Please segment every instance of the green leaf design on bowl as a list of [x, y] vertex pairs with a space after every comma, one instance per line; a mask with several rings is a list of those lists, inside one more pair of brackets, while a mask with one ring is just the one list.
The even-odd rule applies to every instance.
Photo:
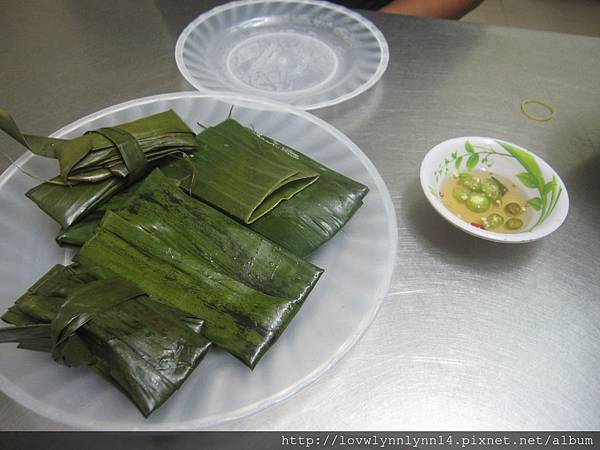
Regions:
[[540, 212], [539, 220], [528, 230], [530, 231], [545, 221], [552, 213], [562, 193], [562, 187], [558, 188], [556, 176], [552, 176], [552, 180], [548, 181], [544, 179], [542, 171], [533, 155], [519, 148], [507, 143], [495, 141], [501, 146], [525, 168], [526, 172], [520, 173], [515, 176], [528, 188], [537, 189], [541, 196], [530, 199], [528, 202], [533, 208]]

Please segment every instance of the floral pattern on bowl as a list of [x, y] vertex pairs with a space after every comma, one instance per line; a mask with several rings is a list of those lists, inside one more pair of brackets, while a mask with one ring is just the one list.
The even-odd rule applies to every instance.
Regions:
[[[502, 140], [483, 137], [461, 137], [442, 142], [429, 151], [422, 162], [420, 173], [421, 184], [425, 195], [436, 211], [451, 223], [466, 232], [481, 238], [497, 242], [518, 243], [534, 241], [551, 233], [559, 227], [567, 216], [569, 205], [568, 195], [564, 184], [558, 175], [546, 162], [526, 149]], [[533, 220], [527, 224], [522, 232], [506, 234], [478, 228], [458, 217], [445, 206], [440, 197], [441, 184], [449, 177], [473, 170], [487, 170], [492, 171], [511, 181], [526, 193], [528, 206], [534, 210]]]

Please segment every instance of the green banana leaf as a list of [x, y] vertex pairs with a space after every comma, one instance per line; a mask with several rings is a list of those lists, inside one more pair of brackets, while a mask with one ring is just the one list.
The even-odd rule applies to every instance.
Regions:
[[319, 176], [316, 172], [256, 137], [256, 135], [232, 119], [228, 119], [214, 127], [207, 128], [196, 137], [202, 149], [191, 156], [193, 175], [183, 181], [183, 187], [190, 190], [197, 197], [245, 223], [251, 223], [266, 214], [283, 201], [289, 199], [316, 181]]
[[282, 152], [296, 159], [319, 174], [319, 180], [250, 225], [251, 229], [264, 236], [279, 245], [302, 257], [306, 257], [335, 235], [351, 218], [359, 208], [363, 205], [362, 201], [369, 191], [368, 187], [337, 172], [315, 161], [303, 154], [279, 142], [262, 135], [258, 135], [260, 139], [273, 145]]
[[[107, 210], [113, 210], [117, 211], [123, 208], [124, 204], [131, 198], [134, 192], [141, 184], [143, 180], [135, 183], [123, 189], [108, 200], [95, 207], [81, 219], [75, 223], [64, 227], [59, 233], [56, 238], [57, 243], [62, 246], [82, 246], [93, 234]], [[183, 159], [173, 160], [160, 167], [162, 171], [168, 170], [173, 180], [180, 185], [183, 180], [192, 176], [192, 171], [188, 157]], [[84, 185], [79, 185], [74, 188], [78, 188]]]
[[18, 343], [18, 349], [19, 348], [50, 353], [52, 350], [50, 324], [44, 323], [37, 324], [30, 324], [20, 325], [13, 327], [0, 328], [0, 343]]
[[[57, 361], [68, 366], [89, 365], [126, 394], [146, 417], [166, 401], [182, 384], [210, 349], [211, 343], [200, 335], [202, 322], [175, 309], [149, 299], [138, 287], [121, 278], [95, 280], [80, 266], [63, 267], [57, 264], [16, 302], [12, 310], [23, 310], [23, 317], [29, 317], [30, 324], [24, 323], [14, 327], [0, 329], [0, 342], [18, 342], [20, 348], [50, 352]], [[10, 323], [12, 316], [7, 312], [2, 318]]]
[[64, 140], [52, 138], [29, 135], [24, 135], [21, 131], [12, 117], [8, 112], [0, 108], [0, 129], [34, 153], [44, 157], [55, 158], [55, 151], [56, 147], [64, 142]]
[[141, 182], [137, 182], [121, 191], [96, 207], [89, 213], [79, 221], [65, 229], [61, 230], [56, 240], [59, 245], [76, 246], [81, 246], [93, 233], [97, 227], [101, 219], [107, 210], [116, 210], [121, 209], [131, 196], [136, 189], [140, 186]]
[[[168, 314], [163, 306], [152, 307], [156, 303], [140, 293], [140, 289], [120, 278], [114, 278], [89, 283], [71, 293], [52, 325], [54, 342], [53, 353], [60, 358], [65, 358], [60, 353], [72, 339], [62, 340], [77, 327], [77, 335], [93, 357], [93, 367], [124, 391], [146, 417], [164, 403], [182, 384], [204, 357], [211, 347], [210, 342], [179, 320], [179, 312]], [[112, 303], [110, 308], [105, 303]]]
[[41, 209], [65, 229], [109, 199], [126, 186], [126, 182], [119, 178], [111, 178], [97, 183], [83, 183], [73, 186], [65, 186], [49, 182], [38, 185], [27, 192], [26, 196], [34, 202]]
[[35, 154], [58, 159], [60, 172], [58, 176], [31, 189], [25, 194], [44, 211], [64, 228], [74, 223], [127, 186], [142, 178], [158, 164], [174, 157], [179, 157], [200, 148], [191, 129], [171, 110], [149, 116], [113, 127], [91, 131], [71, 140], [63, 140], [22, 134], [14, 120], [6, 111], [0, 109], [0, 128]]
[[[367, 187], [330, 169], [283, 144], [256, 133], [228, 119], [222, 129], [220, 124], [212, 128], [223, 134], [227, 130], [234, 129], [235, 139], [251, 143], [259, 141], [263, 143], [257, 148], [275, 150], [288, 159], [298, 161], [318, 174], [319, 178], [313, 183], [287, 200], [282, 202], [251, 224], [250, 228], [286, 249], [302, 257], [307, 256], [336, 234], [362, 205], [362, 200], [368, 192]], [[116, 203], [109, 202], [99, 210], [102, 214], [88, 216], [82, 221], [62, 231], [57, 238], [58, 244], [81, 246], [93, 234], [105, 209], [118, 208], [129, 195], [124, 192], [115, 197]], [[185, 192], [203, 201], [202, 193], [195, 190], [197, 183], [190, 181], [199, 177], [197, 159], [193, 157], [171, 161], [160, 167], [164, 174], [178, 181]], [[227, 178], [236, 181], [231, 176]]]
[[6, 322], [17, 326], [21, 326], [35, 324], [39, 322], [39, 321], [33, 319], [29, 316], [22, 312], [18, 308], [11, 306], [2, 316], [2, 320]]
[[49, 324], [31, 324], [33, 325], [28, 325], [6, 328], [0, 328], [0, 343], [18, 342], [39, 339], [50, 339], [51, 332]]
[[60, 307], [65, 300], [68, 290], [97, 279], [75, 265], [65, 267], [58, 264], [54, 266], [21, 296], [16, 301], [1, 317], [3, 321], [16, 325], [23, 325], [52, 322]]
[[100, 267], [136, 284], [150, 296], [204, 320], [203, 334], [214, 343], [224, 348], [252, 368], [276, 340], [296, 313], [321, 275], [322, 270], [286, 251], [212, 208], [184, 194], [173, 181], [165, 177], [159, 170], [155, 170], [135, 192], [123, 210], [107, 212], [95, 233], [82, 248], [76, 259], [86, 267]]

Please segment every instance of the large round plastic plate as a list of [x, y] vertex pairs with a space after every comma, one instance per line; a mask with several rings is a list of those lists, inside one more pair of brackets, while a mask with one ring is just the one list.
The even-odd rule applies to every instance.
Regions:
[[[320, 376], [349, 350], [371, 323], [388, 289], [394, 263], [397, 234], [394, 209], [388, 192], [374, 166], [355, 144], [334, 128], [310, 114], [273, 102], [203, 94], [190, 92], [155, 96], [132, 101], [102, 110], [69, 125], [55, 133], [55, 137], [74, 137], [88, 130], [118, 124], [172, 108], [191, 126], [196, 124], [213, 125], [225, 119], [233, 106], [232, 116], [240, 122], [290, 145], [326, 165], [367, 185], [370, 189], [364, 205], [341, 231], [309, 259], [326, 271], [291, 324], [253, 371], [225, 352], [215, 351], [210, 353], [175, 395], [146, 420], [123, 394], [88, 368], [68, 368], [56, 364], [48, 354], [16, 349], [14, 344], [1, 344], [0, 387], [7, 395], [28, 408], [59, 423], [79, 428], [122, 430], [143, 429], [198, 429], [247, 415], [288, 397]], [[69, 262], [70, 255], [53, 242], [59, 228], [23, 195], [36, 182], [13, 167], [0, 176], [0, 252], [4, 262], [0, 267], [0, 307], [3, 311], [53, 264]], [[16, 162], [27, 171], [45, 177], [54, 175], [57, 169], [51, 160], [26, 154]]]
[[373, 85], [382, 75], [387, 67], [389, 56], [387, 43], [382, 33], [368, 20], [347, 8], [325, 2], [310, 0], [245, 0], [231, 3], [215, 8], [200, 16], [188, 25], [179, 37], [176, 47], [176, 59], [179, 69], [188, 82], [201, 91], [223, 91], [261, 96], [306, 109], [314, 109], [340, 103], [361, 93]]

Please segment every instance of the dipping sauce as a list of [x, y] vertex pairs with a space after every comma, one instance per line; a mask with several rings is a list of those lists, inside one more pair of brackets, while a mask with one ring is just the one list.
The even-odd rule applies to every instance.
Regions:
[[441, 184], [440, 197], [444, 205], [459, 218], [476, 227], [500, 233], [516, 233], [525, 231], [530, 223], [533, 215], [533, 208], [528, 205], [526, 193], [512, 182], [490, 171], [476, 170], [461, 173], [457, 176], [450, 176]]

